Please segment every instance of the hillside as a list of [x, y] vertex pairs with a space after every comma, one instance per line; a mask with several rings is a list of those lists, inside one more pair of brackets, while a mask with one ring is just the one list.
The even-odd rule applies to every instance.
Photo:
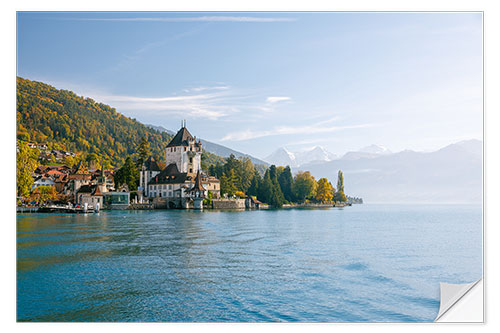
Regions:
[[[57, 89], [47, 84], [17, 77], [17, 138], [23, 141], [37, 143], [46, 143], [50, 148], [68, 150], [79, 154], [79, 158], [85, 159], [91, 153], [96, 154], [100, 162], [111, 167], [120, 167], [123, 163], [127, 156], [134, 156], [141, 138], [145, 137], [149, 142], [152, 154], [159, 157], [160, 161], [164, 160], [164, 149], [172, 138], [167, 132], [155, 130], [119, 113], [111, 106], [96, 102], [92, 99], [79, 96], [70, 91]], [[221, 157], [208, 153], [204, 153], [203, 161], [206, 166], [223, 160]]]

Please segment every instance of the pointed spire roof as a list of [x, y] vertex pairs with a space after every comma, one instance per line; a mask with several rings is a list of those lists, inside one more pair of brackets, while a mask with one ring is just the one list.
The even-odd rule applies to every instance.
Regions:
[[202, 184], [201, 179], [201, 175], [200, 170], [198, 170], [197, 175], [195, 179], [195, 184], [191, 190], [189, 191], [205, 191], [205, 189]]
[[194, 138], [187, 129], [184, 125], [183, 126], [177, 133], [167, 146], [168, 147], [184, 146], [188, 146], [189, 145], [189, 141], [194, 141]]

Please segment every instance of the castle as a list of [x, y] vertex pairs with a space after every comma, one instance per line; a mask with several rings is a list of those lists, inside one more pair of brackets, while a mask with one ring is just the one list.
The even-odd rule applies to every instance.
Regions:
[[139, 200], [151, 200], [156, 208], [201, 208], [202, 203], [202, 199], [208, 197], [210, 192], [211, 196], [216, 198], [220, 197], [220, 184], [219, 180], [204, 173], [201, 168], [202, 143], [190, 134], [183, 121], [181, 128], [167, 146], [165, 154], [166, 160], [166, 165], [165, 169], [161, 170], [156, 161], [150, 156], [143, 164], [140, 173], [140, 181], [138, 190]]

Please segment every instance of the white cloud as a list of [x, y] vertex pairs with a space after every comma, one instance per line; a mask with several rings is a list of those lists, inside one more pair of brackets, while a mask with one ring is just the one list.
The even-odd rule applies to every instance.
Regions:
[[287, 17], [267, 17], [245, 16], [199, 16], [197, 17], [140, 17], [118, 18], [74, 18], [70, 20], [89, 21], [105, 21], [128, 22], [254, 22], [258, 23], [281, 22], [292, 22], [297, 20], [295, 18]]
[[226, 95], [222, 92], [201, 94], [160, 97], [145, 97], [131, 96], [115, 95], [95, 96], [95, 98], [116, 108], [119, 112], [123, 110], [131, 110], [135, 112], [147, 113], [150, 115], [164, 116], [171, 115], [181, 115], [185, 117], [196, 118], [203, 118], [216, 120], [231, 113], [238, 112], [238, 110], [228, 104], [222, 103]]
[[288, 101], [292, 99], [291, 98], [286, 96], [274, 96], [270, 97], [267, 97], [266, 102], [269, 103], [275, 103], [284, 101]]
[[185, 89], [182, 91], [187, 92], [197, 92], [215, 90], [227, 90], [231, 87], [227, 86], [199, 86], [201, 87], [197, 87]]
[[307, 134], [311, 133], [316, 134], [321, 133], [332, 132], [341, 130], [365, 128], [372, 127], [376, 124], [343, 125], [345, 126], [323, 126], [327, 123], [333, 121], [333, 119], [320, 122], [312, 125], [294, 126], [279, 126], [269, 130], [248, 130], [236, 132], [232, 132], [223, 137], [220, 141], [241, 141], [254, 139], [263, 137], [280, 135], [303, 134]]

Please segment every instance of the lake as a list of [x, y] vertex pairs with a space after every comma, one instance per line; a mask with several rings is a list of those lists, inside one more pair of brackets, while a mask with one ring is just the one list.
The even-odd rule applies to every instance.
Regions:
[[264, 210], [256, 211], [194, 211], [172, 210], [137, 211], [102, 211], [97, 214], [17, 214], [17, 321], [85, 321], [236, 322], [397, 322], [434, 321], [439, 309], [439, 282], [469, 283], [482, 278], [482, 207], [478, 205], [374, 205], [364, 204], [345, 208]]

